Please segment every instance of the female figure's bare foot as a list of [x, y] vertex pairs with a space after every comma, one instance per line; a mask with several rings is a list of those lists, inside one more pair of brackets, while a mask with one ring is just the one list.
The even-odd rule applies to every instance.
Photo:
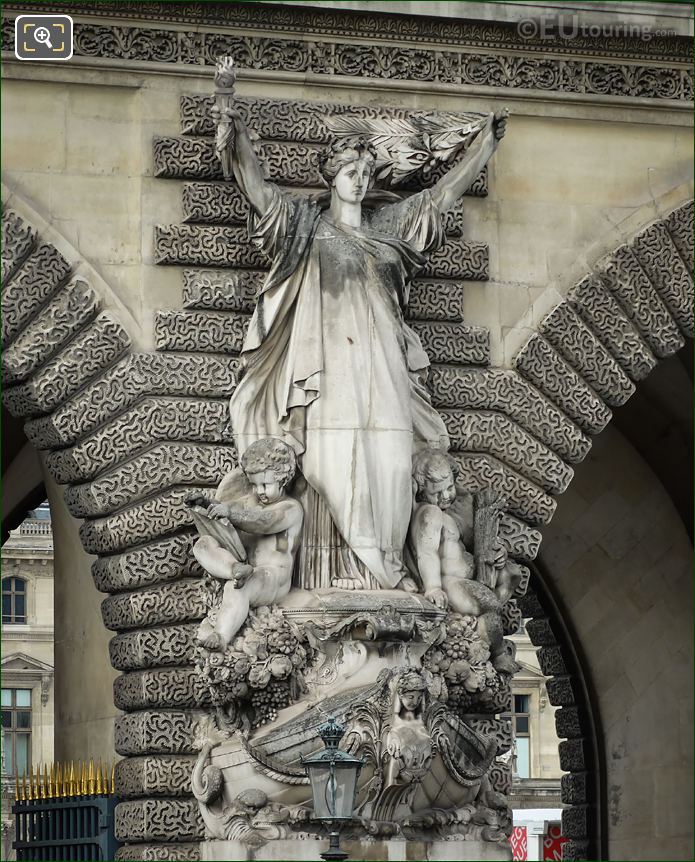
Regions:
[[359, 580], [351, 578], [333, 578], [331, 581], [331, 587], [333, 588], [347, 590], [358, 590], [363, 589], [363, 585]]
[[406, 575], [398, 583], [396, 588], [404, 591], [410, 593], [416, 593], [420, 591], [414, 579]]

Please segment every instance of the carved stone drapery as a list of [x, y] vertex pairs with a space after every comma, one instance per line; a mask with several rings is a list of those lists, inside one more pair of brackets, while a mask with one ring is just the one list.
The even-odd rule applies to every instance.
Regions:
[[[19, 376], [4, 394], [15, 413], [29, 417], [26, 433], [46, 452], [57, 480], [80, 488], [69, 495], [82, 504], [95, 496], [85, 484], [100, 475], [119, 492], [88, 512], [83, 535], [87, 548], [103, 555], [95, 564], [94, 575], [99, 588], [126, 595], [133, 612], [127, 617], [112, 603], [105, 608], [108, 620], [123, 631], [113, 651], [114, 663], [128, 674], [119, 687], [119, 703], [131, 711], [119, 720], [118, 751], [149, 756], [163, 778], [156, 793], [173, 797], [182, 791], [177, 770], [167, 784], [167, 758], [173, 750], [189, 756], [195, 749], [196, 724], [203, 718], [184, 696], [191, 677], [157, 661], [189, 658], [188, 622], [171, 620], [165, 582], [192, 577], [188, 556], [189, 524], [175, 477], [156, 474], [151, 499], [139, 500], [139, 464], [154, 440], [166, 445], [225, 446], [225, 436], [219, 410], [234, 387], [238, 365], [236, 358], [190, 352], [190, 345], [175, 353], [166, 341], [160, 354], [131, 353], [126, 330], [111, 317], [92, 318], [89, 303], [83, 312], [87, 329], [68, 329], [55, 357], [37, 353], [31, 333], [58, 321], [45, 302], [61, 293], [68, 309], [72, 267], [28, 221], [6, 213], [3, 269], [9, 274], [3, 297], [22, 297], [2, 334], [18, 362]], [[432, 382], [436, 403], [453, 411], [447, 420], [458, 428], [461, 451], [480, 459], [475, 469], [489, 469], [492, 481], [518, 487], [516, 516], [507, 515], [501, 533], [512, 556], [532, 558], [538, 548], [538, 532], [520, 518], [552, 513], [542, 493], [560, 491], [591, 443], [578, 424], [594, 427], [597, 412], [626, 399], [630, 380], [640, 379], [659, 358], [675, 351], [692, 324], [681, 315], [680, 294], [656, 278], [652, 261], [672, 260], [674, 272], [692, 256], [692, 207], [685, 206], [647, 230], [627, 253], [622, 250], [591, 276], [568, 293], [566, 305], [545, 320], [540, 332], [548, 348], [539, 363], [530, 360], [518, 371], [448, 366], [433, 369]], [[124, 809], [118, 825], [123, 840], [168, 842], [177, 839], [176, 817], [186, 818], [190, 809], [167, 808], [168, 800], [155, 795], [157, 806], [147, 802], [137, 830], [127, 831], [131, 808]], [[558, 368], [569, 369], [593, 395], [576, 403], [557, 404], [550, 379]], [[190, 291], [187, 310], [231, 312], [229, 296], [211, 284]], [[172, 441], [166, 423], [167, 398], [190, 398], [194, 408], [188, 424]], [[137, 604], [151, 599], [162, 610], [159, 624], [137, 643], [126, 640], [142, 623]], [[562, 750], [563, 764], [581, 765], [570, 703], [563, 703], [562, 729], [569, 737]], [[155, 791], [148, 785], [124, 780], [124, 792], [148, 800]], [[580, 844], [587, 838], [580, 814], [568, 828]], [[412, 316], [427, 321], [436, 311], [424, 301]], [[568, 802], [580, 799], [579, 777], [566, 792]], [[213, 484], [212, 467], [194, 480], [203, 487]], [[190, 842], [183, 842], [168, 858], [191, 852]], [[435, 320], [457, 325], [445, 308]], [[190, 598], [190, 620], [198, 613], [197, 599]], [[566, 700], [559, 682], [551, 698]], [[658, 324], [643, 308], [658, 308]], [[91, 359], [85, 366], [76, 362], [84, 351]], [[529, 433], [538, 445], [528, 448], [523, 443]], [[160, 852], [140, 847], [134, 853]], [[126, 498], [126, 508], [113, 511]], [[536, 640], [544, 638], [539, 624]], [[173, 328], [157, 323], [167, 333]]]

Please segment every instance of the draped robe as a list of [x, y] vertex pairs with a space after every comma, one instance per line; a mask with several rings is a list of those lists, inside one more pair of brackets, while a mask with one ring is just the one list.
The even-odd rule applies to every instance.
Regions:
[[415, 445], [449, 446], [446, 431], [420, 380], [429, 363], [418, 337], [402, 318], [411, 277], [425, 264], [423, 254], [442, 242], [441, 216], [428, 190], [377, 210], [367, 225], [357, 228], [335, 223], [310, 199], [284, 194], [272, 185], [268, 210], [251, 220], [251, 239], [274, 259], [243, 344], [245, 372], [230, 402], [232, 427], [240, 456], [253, 441], [266, 437], [281, 437], [296, 450], [305, 479], [323, 501], [344, 541], [383, 588], [394, 588], [404, 575], [402, 555], [412, 508], [411, 463]]

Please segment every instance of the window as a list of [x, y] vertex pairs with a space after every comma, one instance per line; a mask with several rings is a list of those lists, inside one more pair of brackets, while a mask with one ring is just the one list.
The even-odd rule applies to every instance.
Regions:
[[514, 774], [520, 778], [530, 778], [530, 745], [529, 722], [530, 700], [529, 695], [523, 695], [515, 694], [513, 698], [514, 710], [512, 717], [512, 729], [516, 753]]
[[2, 740], [4, 765], [6, 773], [21, 775], [28, 772], [31, 764], [31, 689], [9, 689], [2, 688], [2, 723], [3, 733]]
[[18, 577], [7, 577], [2, 580], [2, 623], [26, 624], [26, 581]]

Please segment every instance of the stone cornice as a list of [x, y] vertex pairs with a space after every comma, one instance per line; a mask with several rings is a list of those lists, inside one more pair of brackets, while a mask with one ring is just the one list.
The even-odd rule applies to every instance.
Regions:
[[[635, 37], [577, 36], [571, 39], [555, 38], [523, 38], [514, 23], [454, 19], [379, 12], [362, 12], [324, 8], [294, 7], [266, 3], [84, 2], [58, 1], [51, 3], [51, 11], [94, 18], [183, 24], [189, 26], [277, 32], [299, 36], [331, 36], [353, 39], [360, 34], [369, 34], [368, 42], [426, 43], [459, 48], [548, 53], [666, 62], [691, 63], [692, 43], [688, 37], [659, 36], [646, 40]], [[46, 4], [34, 2], [12, 2], [6, 12], [46, 11]]]
[[[440, 50], [424, 45], [417, 47], [370, 42], [314, 41], [216, 32], [184, 31], [173, 26], [166, 29], [110, 23], [75, 21], [74, 57], [108, 59], [129, 64], [152, 62], [197, 68], [214, 65], [216, 58], [223, 53], [231, 55], [239, 69], [286, 75], [296, 73], [328, 81], [342, 79], [446, 87], [471, 87], [495, 90], [560, 94], [567, 98], [588, 97], [652, 100], [654, 104], [688, 104], [693, 98], [692, 69], [684, 66], [641, 65], [630, 62], [612, 62], [497, 53], [473, 53], [463, 50]], [[6, 52], [13, 50], [14, 32], [13, 18], [3, 18], [3, 47]]]
[[3, 626], [3, 632], [2, 641], [4, 652], [5, 646], [11, 642], [17, 642], [27, 644], [42, 642], [53, 642], [55, 634], [53, 627], [42, 627], [39, 631], [29, 623], [28, 625], [29, 631], [19, 631], [20, 626], [14, 626], [11, 631], [9, 625]]

